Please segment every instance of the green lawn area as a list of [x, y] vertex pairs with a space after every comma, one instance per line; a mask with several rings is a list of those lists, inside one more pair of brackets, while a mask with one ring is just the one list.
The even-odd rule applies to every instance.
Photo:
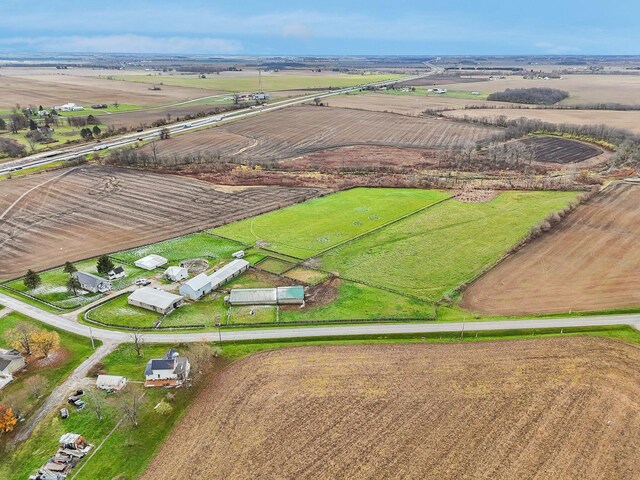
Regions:
[[111, 256], [122, 261], [131, 263], [149, 254], [155, 254], [163, 256], [169, 260], [167, 266], [178, 264], [181, 260], [204, 257], [210, 260], [218, 261], [223, 260], [230, 260], [232, 253], [241, 249], [242, 244], [215, 237], [206, 233], [201, 232], [161, 242], [116, 253]]
[[[89, 339], [44, 324], [16, 312], [12, 312], [0, 319], [0, 348], [11, 348], [4, 336], [7, 331], [22, 322], [30, 324], [37, 328], [59, 333], [62, 350], [58, 355], [52, 354], [50, 361], [37, 358], [28, 358], [26, 369], [16, 373], [16, 379], [0, 391], [0, 402], [8, 403], [27, 417], [41, 404], [49, 393], [60, 383], [83, 361], [94, 352]], [[43, 390], [43, 394], [40, 399], [35, 399], [28, 391], [25, 386], [25, 380], [38, 375], [44, 379], [45, 386]], [[100, 340], [95, 342], [97, 347], [101, 344]], [[0, 468], [0, 478], [5, 478], [2, 474]], [[0, 437], [0, 446], [2, 441]]]
[[373, 319], [428, 318], [432, 317], [434, 313], [434, 307], [429, 303], [389, 292], [381, 289], [346, 281], [341, 281], [338, 290], [336, 299], [325, 305], [313, 307], [306, 306], [302, 308], [297, 307], [281, 307], [279, 323], [308, 321]]
[[119, 104], [117, 107], [112, 104], [108, 104], [108, 108], [96, 109], [90, 108], [90, 105], [85, 105], [84, 110], [78, 111], [62, 112], [58, 112], [59, 115], [63, 117], [76, 117], [92, 115], [100, 115], [110, 113], [128, 112], [132, 111], [141, 110], [145, 108], [139, 105], [129, 104]]
[[504, 253], [526, 235], [531, 228], [552, 212], [560, 210], [577, 197], [577, 192], [520, 192], [510, 191], [501, 194], [491, 201], [483, 203], [466, 203], [450, 200], [351, 243], [336, 248], [321, 258], [323, 267], [327, 270], [337, 272], [347, 277], [394, 289], [399, 289], [432, 301], [440, 299], [442, 295], [463, 283], [471, 280], [498, 261]]
[[278, 259], [271, 257], [264, 260], [257, 265], [258, 268], [265, 271], [276, 274], [280, 274], [294, 267], [295, 264]]
[[276, 306], [236, 306], [231, 308], [229, 319], [229, 324], [251, 324], [272, 323], [276, 322]]
[[87, 312], [87, 317], [92, 320], [106, 324], [130, 327], [143, 327], [152, 328], [162, 315], [158, 313], [128, 304], [128, 294], [124, 294], [110, 300]]
[[[34, 145], [35, 152], [46, 150], [55, 150], [58, 148], [64, 147], [66, 142], [79, 140], [83, 139], [80, 134], [81, 127], [77, 127], [66, 125], [59, 126], [53, 126], [54, 132], [51, 136], [59, 142], [44, 144], [38, 143]], [[16, 134], [11, 133], [3, 134], [2, 137], [14, 140], [22, 144], [26, 147], [28, 153], [32, 153], [31, 147], [25, 135], [30, 131], [27, 129], [25, 130], [21, 130]], [[102, 125], [97, 126], [102, 130], [106, 127]], [[93, 129], [93, 124], [88, 127]]]
[[[39, 273], [43, 284], [34, 289], [29, 289], [25, 286], [22, 277], [3, 284], [18, 291], [32, 296], [40, 300], [48, 302], [62, 309], [75, 309], [88, 304], [102, 297], [102, 294], [96, 294], [79, 290], [77, 297], [67, 290], [66, 284], [69, 275], [63, 271], [63, 266]], [[113, 290], [120, 290], [130, 285], [138, 278], [148, 276], [150, 272], [133, 266], [119, 263], [114, 261], [115, 266], [121, 265], [125, 268], [126, 277], [112, 281]], [[97, 271], [97, 257], [79, 262], [73, 263], [77, 270], [100, 276]]]
[[[399, 78], [403, 75], [385, 74], [372, 74], [368, 75], [356, 74], [342, 74], [338, 73], [322, 75], [288, 74], [267, 74], [262, 75], [263, 90], [267, 92], [272, 91], [296, 89], [322, 89], [347, 87]], [[221, 75], [211, 75], [206, 79], [182, 76], [158, 76], [152, 75], [144, 76], [140, 75], [115, 77], [115, 80], [174, 86], [206, 89], [215, 91], [232, 92], [252, 92], [258, 90], [258, 76], [256, 72], [255, 76], [245, 77], [236, 77]]]
[[161, 326], [165, 327], [190, 326], [204, 326], [211, 327], [219, 322], [224, 324], [226, 320], [227, 308], [224, 304], [223, 295], [217, 292], [213, 292], [196, 301], [191, 301], [187, 302], [182, 306], [175, 310], [163, 320]]
[[284, 254], [300, 258], [307, 258], [318, 254], [327, 249], [386, 224], [399, 218], [452, 196], [447, 192], [432, 190], [379, 188], [373, 189], [357, 188], [315, 199], [283, 209], [213, 229], [213, 233], [248, 244], [254, 244], [257, 240], [270, 243], [269, 249]]

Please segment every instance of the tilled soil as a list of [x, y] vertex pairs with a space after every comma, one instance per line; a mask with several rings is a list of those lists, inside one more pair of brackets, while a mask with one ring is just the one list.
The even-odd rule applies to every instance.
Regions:
[[[39, 270], [104, 253], [147, 244], [255, 215], [316, 196], [323, 190], [315, 188], [278, 187], [248, 187], [229, 189], [185, 177], [106, 167], [89, 166], [78, 168], [63, 176], [58, 171], [0, 182], [0, 215], [6, 212], [0, 222], [0, 280], [23, 275], [27, 269]], [[36, 187], [9, 210], [12, 203], [32, 187]]]
[[472, 284], [463, 294], [462, 306], [473, 311], [492, 314], [513, 315], [545, 313], [558, 313], [640, 306], [640, 185], [617, 184], [578, 208], [553, 231], [535, 241], [504, 261]]
[[640, 347], [613, 340], [585, 337], [456, 344], [417, 344], [309, 347], [285, 349], [253, 355], [228, 367], [205, 389], [159, 451], [143, 478], [149, 480], [194, 478], [223, 479], [366, 479], [401, 478], [430, 479], [637, 479], [640, 466]]

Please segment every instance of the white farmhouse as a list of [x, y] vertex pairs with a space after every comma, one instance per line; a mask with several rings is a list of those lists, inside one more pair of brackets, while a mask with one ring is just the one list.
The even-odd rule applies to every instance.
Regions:
[[77, 271], [72, 273], [72, 277], [76, 278], [79, 282], [82, 289], [94, 293], [105, 293], [111, 291], [112, 287], [111, 281], [98, 276], [94, 275], [90, 273]]
[[153, 270], [162, 266], [166, 264], [168, 261], [167, 259], [161, 256], [153, 254], [150, 254], [134, 262], [134, 265], [140, 268], [147, 270]]
[[147, 363], [145, 371], [145, 387], [178, 387], [188, 380], [190, 371], [190, 364], [187, 358], [179, 356], [179, 353], [170, 348], [162, 359], [152, 359]]
[[0, 389], [13, 380], [13, 374], [26, 366], [26, 362], [23, 356], [16, 350], [6, 350], [0, 349]]
[[67, 112], [74, 111], [80, 111], [84, 110], [84, 107], [78, 105], [72, 102], [62, 105], [56, 106], [53, 108], [57, 111]]

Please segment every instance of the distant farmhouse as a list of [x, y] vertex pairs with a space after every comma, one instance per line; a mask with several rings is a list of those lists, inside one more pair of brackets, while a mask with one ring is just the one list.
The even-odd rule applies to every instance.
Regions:
[[147, 270], [153, 270], [162, 266], [166, 264], [168, 261], [167, 259], [159, 255], [151, 254], [140, 259], [134, 262], [134, 266]]
[[66, 104], [57, 106], [54, 107], [55, 110], [60, 112], [80, 111], [84, 110], [84, 107], [77, 105], [71, 102]]
[[167, 315], [184, 303], [183, 297], [158, 289], [150, 287], [143, 287], [133, 292], [128, 298], [128, 302], [129, 304], [159, 313], [163, 315]]
[[169, 349], [162, 359], [152, 359], [147, 363], [145, 371], [145, 387], [179, 387], [188, 380], [190, 371], [190, 364], [187, 358], [181, 356], [175, 350]]
[[1, 389], [13, 380], [13, 374], [26, 366], [26, 361], [19, 351], [15, 350], [8, 350], [0, 349], [0, 389]]
[[282, 305], [291, 304], [304, 305], [304, 287], [300, 286], [289, 286], [287, 287], [265, 288], [241, 289], [232, 289], [229, 296], [224, 299], [232, 306], [253, 305]]
[[89, 273], [83, 272], [72, 272], [72, 276], [78, 280], [82, 289], [94, 293], [105, 293], [111, 291], [112, 287], [111, 281], [95, 275]]

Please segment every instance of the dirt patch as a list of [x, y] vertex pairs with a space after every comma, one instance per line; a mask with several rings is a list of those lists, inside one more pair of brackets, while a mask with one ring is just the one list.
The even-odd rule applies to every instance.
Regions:
[[50, 368], [61, 364], [65, 362], [69, 356], [69, 353], [66, 349], [60, 348], [45, 358], [41, 357], [35, 358], [31, 356], [27, 358], [28, 371], [33, 371], [38, 370], [42, 368]]
[[197, 258], [185, 260], [180, 262], [180, 267], [188, 269], [190, 275], [194, 276], [204, 272], [209, 268], [209, 261], [204, 258]]
[[470, 286], [463, 295], [462, 306], [468, 309], [484, 313], [510, 315], [598, 310], [640, 306], [640, 193], [640, 185], [621, 183], [611, 187], [585, 204], [580, 206], [552, 232], [543, 236], [507, 259]]
[[[124, 169], [90, 166], [80, 168], [31, 192], [16, 204], [0, 222], [0, 279], [12, 278], [23, 274], [28, 269], [40, 270], [107, 252], [111, 252], [155, 242], [187, 233], [216, 226], [309, 199], [325, 191], [317, 188], [274, 187], [250, 187], [227, 192], [218, 190], [215, 185], [184, 177]], [[60, 171], [36, 175], [0, 182], [0, 209], [7, 207], [30, 188], [58, 175]]]
[[640, 373], [640, 348], [607, 339], [567, 338], [457, 344], [409, 344], [291, 348], [254, 355], [231, 365], [206, 386], [185, 416], [165, 442], [144, 476], [145, 480], [191, 478], [293, 478], [297, 479], [476, 478], [601, 478], [634, 479], [640, 469]]
[[372, 168], [386, 168], [393, 169], [397, 167], [430, 167], [436, 165], [438, 152], [434, 150], [401, 148], [364, 145], [357, 145], [323, 150], [284, 160], [279, 162], [282, 167], [298, 168], [302, 170], [314, 170], [318, 171], [329, 170], [354, 170]]
[[305, 292], [305, 307], [311, 308], [318, 307], [330, 304], [338, 297], [341, 280], [336, 277], [332, 277], [321, 283], [308, 288]]
[[498, 192], [494, 190], [480, 189], [476, 189], [469, 187], [463, 188], [465, 189], [454, 192], [455, 198], [459, 201], [469, 203], [478, 203], [487, 202], [491, 200], [497, 196]]

